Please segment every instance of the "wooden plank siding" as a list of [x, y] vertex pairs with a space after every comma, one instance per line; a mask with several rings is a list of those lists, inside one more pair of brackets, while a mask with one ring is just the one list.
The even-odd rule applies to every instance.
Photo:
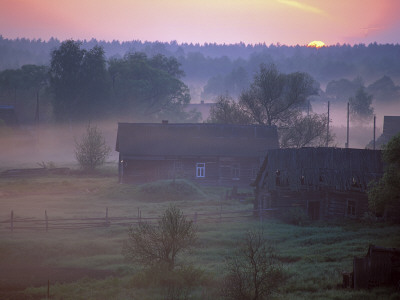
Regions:
[[357, 149], [319, 148], [302, 148], [300, 149], [283, 149], [269, 150], [254, 184], [256, 188], [257, 203], [265, 208], [275, 208], [286, 209], [290, 207], [302, 207], [312, 219], [324, 219], [334, 217], [341, 217], [360, 218], [368, 211], [367, 190], [370, 181], [379, 179], [383, 174], [383, 164], [380, 151]]
[[[154, 159], [148, 158], [144, 160], [139, 158], [122, 158], [124, 166], [123, 175], [121, 181], [125, 183], [134, 182], [146, 182], [164, 179], [187, 179], [195, 181], [202, 184], [217, 185], [234, 185], [247, 186], [254, 180], [260, 165], [258, 159], [246, 159], [240, 158], [236, 159], [223, 157], [203, 157], [189, 158], [170, 158]], [[196, 165], [205, 163], [204, 171], [205, 171], [204, 177], [196, 177]]]
[[218, 124], [191, 124], [119, 123], [117, 138], [116, 149], [119, 153], [119, 182], [145, 182], [163, 179], [183, 178], [210, 185], [222, 185], [249, 186], [255, 179], [261, 163], [268, 149], [278, 148], [278, 138], [275, 126], [248, 125]]

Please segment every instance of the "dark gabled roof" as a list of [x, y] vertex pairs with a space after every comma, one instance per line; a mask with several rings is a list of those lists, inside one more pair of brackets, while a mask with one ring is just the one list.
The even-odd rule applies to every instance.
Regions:
[[133, 156], [225, 156], [248, 157], [257, 157], [264, 156], [267, 149], [279, 148], [276, 126], [219, 124], [197, 123], [181, 123], [171, 124], [149, 123], [119, 123], [117, 137], [116, 150], [124, 155]]
[[341, 191], [345, 191], [350, 189], [352, 184], [357, 184], [361, 190], [365, 190], [371, 180], [377, 180], [383, 175], [383, 164], [381, 150], [355, 149], [348, 149], [321, 147], [319, 148], [305, 148], [295, 149], [291, 148], [283, 149], [269, 150], [256, 179], [254, 186], [261, 186], [266, 185], [269, 190], [276, 190], [276, 173], [279, 169], [280, 177], [280, 181], [287, 185], [289, 189], [294, 190], [303, 189], [300, 185], [300, 179], [304, 177], [304, 185], [312, 189], [317, 189], [322, 186]]

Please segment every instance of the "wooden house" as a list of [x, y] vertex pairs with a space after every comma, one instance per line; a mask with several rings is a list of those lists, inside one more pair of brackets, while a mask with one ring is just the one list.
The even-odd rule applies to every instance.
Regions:
[[263, 158], [267, 150], [279, 147], [276, 127], [272, 126], [192, 123], [173, 124], [163, 120], [163, 123], [119, 123], [117, 136], [116, 149], [119, 153], [119, 182], [144, 182], [162, 179], [184, 178], [207, 184], [224, 185], [248, 186], [255, 179]]
[[361, 218], [368, 209], [368, 204], [366, 190], [370, 181], [379, 179], [383, 174], [383, 164], [380, 150], [349, 149], [331, 148], [302, 148], [298, 149], [277, 149], [268, 151], [259, 173], [254, 183], [256, 190], [256, 196], [255, 209], [275, 208], [282, 211], [295, 207], [299, 207], [305, 210], [309, 217], [314, 220], [332, 217], [344, 217]]

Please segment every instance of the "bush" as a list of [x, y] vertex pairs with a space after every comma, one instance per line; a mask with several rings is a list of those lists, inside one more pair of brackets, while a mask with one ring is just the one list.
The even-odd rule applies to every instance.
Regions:
[[80, 140], [75, 140], [75, 156], [79, 164], [84, 170], [89, 171], [93, 171], [97, 167], [103, 165], [110, 154], [111, 149], [106, 143], [105, 139], [101, 132], [97, 128], [96, 126], [92, 126], [89, 124], [86, 129], [86, 133], [82, 136]]
[[175, 206], [171, 205], [164, 213], [157, 226], [146, 223], [140, 223], [136, 226], [129, 229], [128, 237], [123, 246], [123, 254], [129, 262], [136, 263], [146, 267], [151, 266], [158, 266], [162, 268], [166, 267], [169, 271], [174, 269], [177, 255], [194, 247], [196, 240], [196, 232], [194, 224], [191, 220], [187, 220], [182, 211]]
[[226, 299], [237, 300], [255, 300], [264, 299], [276, 291], [280, 284], [282, 284], [285, 278], [280, 263], [275, 255], [273, 248], [267, 244], [262, 231], [248, 231], [245, 237], [240, 243], [234, 256], [227, 259], [226, 268], [227, 274], [223, 280], [221, 290], [221, 296]]

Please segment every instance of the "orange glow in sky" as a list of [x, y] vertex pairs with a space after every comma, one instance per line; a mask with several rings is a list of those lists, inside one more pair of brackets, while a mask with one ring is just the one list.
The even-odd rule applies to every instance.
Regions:
[[317, 49], [321, 48], [325, 46], [325, 43], [321, 41], [313, 41], [311, 42], [306, 46], [312, 48], [317, 48]]
[[347, 43], [351, 44], [376, 42], [381, 43], [399, 43], [400, 21], [400, 1], [396, 0], [264, 0], [84, 0], [0, 0], [0, 34], [7, 38], [15, 38], [19, 37], [48, 39], [52, 37], [60, 39], [83, 39], [114, 40], [171, 41], [201, 43], [207, 42], [226, 43], [256, 43], [296, 45], [305, 45], [314, 40], [323, 40], [327, 45]]

